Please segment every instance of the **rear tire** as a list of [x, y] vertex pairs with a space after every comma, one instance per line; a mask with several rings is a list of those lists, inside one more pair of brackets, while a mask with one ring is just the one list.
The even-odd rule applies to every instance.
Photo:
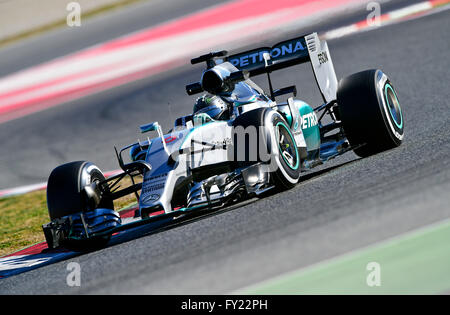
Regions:
[[354, 74], [342, 80], [339, 84], [337, 96], [340, 116], [346, 136], [352, 146], [355, 147], [354, 152], [361, 157], [365, 157], [400, 146], [404, 136], [404, 121], [401, 109], [396, 92], [389, 78], [380, 70], [369, 70]]

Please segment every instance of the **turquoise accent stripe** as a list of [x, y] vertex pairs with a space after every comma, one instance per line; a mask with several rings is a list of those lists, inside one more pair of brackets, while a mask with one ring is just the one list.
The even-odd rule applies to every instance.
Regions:
[[[296, 164], [293, 168], [291, 165], [284, 156], [285, 155], [281, 154], [283, 158], [289, 167], [294, 170], [297, 170], [299, 166], [299, 157], [298, 150], [296, 146], [294, 146], [294, 147], [296, 154]], [[284, 123], [280, 122], [278, 122], [276, 126], [282, 125], [288, 132], [291, 138], [293, 143], [295, 143], [294, 137], [293, 136], [289, 129]], [[280, 153], [282, 152], [279, 142], [278, 144], [280, 152]]]
[[256, 102], [257, 99], [256, 96], [252, 96], [249, 100], [244, 102], [234, 101], [234, 105], [237, 107], [249, 104]]
[[[385, 87], [385, 95], [386, 101], [388, 105], [390, 114], [394, 122], [399, 129], [402, 129], [403, 127], [403, 120], [401, 108], [396, 94], [392, 86], [388, 83], [387, 83]], [[394, 116], [391, 108], [391, 104], [389, 103], [388, 92], [389, 88], [391, 90], [393, 94], [398, 105], [399, 112], [400, 118], [400, 123], [397, 122], [398, 118]]]

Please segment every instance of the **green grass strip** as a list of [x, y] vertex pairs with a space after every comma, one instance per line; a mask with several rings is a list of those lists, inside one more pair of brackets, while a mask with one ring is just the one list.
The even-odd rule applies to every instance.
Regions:
[[[298, 270], [244, 289], [238, 293], [245, 294], [336, 294], [437, 294], [448, 292], [450, 288], [450, 220], [445, 222], [422, 229], [374, 246], [361, 250], [303, 269]], [[369, 286], [366, 279], [374, 277], [373, 269], [367, 270], [367, 265], [371, 262], [379, 263], [379, 286]]]
[[[0, 47], [8, 45], [20, 40], [21, 40], [40, 34], [60, 28], [67, 26], [66, 15], [64, 18], [59, 20], [36, 27], [30, 30], [25, 31], [0, 39]], [[87, 11], [82, 11], [81, 17], [82, 21], [89, 18], [102, 14], [106, 12], [130, 5], [144, 0], [124, 0], [119, 2], [109, 4]], [[69, 12], [66, 13], [69, 14]]]

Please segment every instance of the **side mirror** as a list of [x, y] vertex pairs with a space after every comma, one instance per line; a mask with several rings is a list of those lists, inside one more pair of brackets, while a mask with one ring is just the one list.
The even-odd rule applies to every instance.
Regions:
[[158, 122], [154, 122], [149, 124], [143, 125], [140, 126], [141, 133], [144, 133], [152, 131], [157, 131], [158, 133], [159, 139], [160, 137], [164, 148], [167, 153], [168, 154], [169, 154], [164, 137], [164, 135], [161, 127]]
[[143, 125], [140, 126], [141, 133], [144, 133], [152, 131], [157, 131], [159, 126], [159, 124], [158, 122], [154, 122], [149, 124]]
[[204, 91], [200, 82], [195, 82], [197, 83], [190, 84], [186, 86], [186, 91], [188, 95], [194, 95], [200, 93]]

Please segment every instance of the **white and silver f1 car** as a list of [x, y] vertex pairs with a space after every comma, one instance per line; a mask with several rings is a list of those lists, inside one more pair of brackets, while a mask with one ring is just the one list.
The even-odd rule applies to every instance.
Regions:
[[[170, 224], [185, 217], [188, 213], [210, 211], [247, 199], [263, 195], [268, 191], [292, 188], [299, 180], [301, 173], [352, 149], [359, 156], [364, 157], [399, 146], [403, 140], [404, 121], [396, 92], [389, 78], [380, 70], [363, 71], [338, 81], [326, 42], [321, 41], [314, 33], [282, 42], [272, 47], [264, 47], [229, 56], [226, 51], [215, 52], [193, 59], [192, 64], [206, 62], [206, 67], [199, 82], [186, 85], [188, 95], [206, 93], [195, 102], [194, 113], [177, 119], [172, 129], [166, 135], [157, 121], [140, 127], [142, 133], [156, 132], [155, 138], [132, 144], [115, 152], [123, 173], [106, 179], [98, 167], [86, 161], [74, 162], [62, 165], [53, 170], [48, 180], [47, 201], [51, 222], [42, 227], [50, 248], [72, 244], [105, 244], [113, 233], [148, 223]], [[314, 108], [298, 99], [295, 85], [274, 90], [270, 76], [274, 71], [310, 61], [324, 103]], [[125, 220], [115, 211], [113, 201], [128, 194], [135, 194], [139, 204], [134, 218]], [[265, 74], [268, 79], [269, 91], [265, 92], [249, 78]], [[134, 184], [119, 191], [117, 183], [128, 175]], [[135, 176], [142, 176], [142, 183], [136, 183]], [[122, 157], [126, 150], [131, 158]]]

